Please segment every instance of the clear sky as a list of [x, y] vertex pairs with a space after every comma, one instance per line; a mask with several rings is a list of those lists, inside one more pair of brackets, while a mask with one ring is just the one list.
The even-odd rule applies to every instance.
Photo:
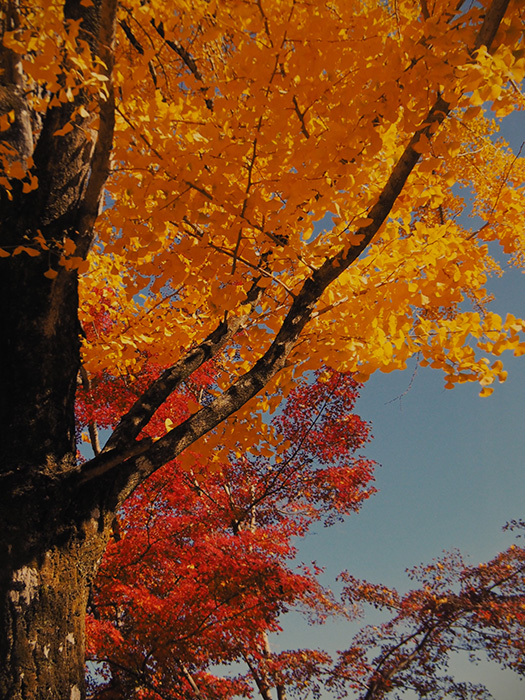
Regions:
[[[404, 569], [440, 556], [443, 550], [460, 549], [475, 564], [487, 560], [512, 543], [512, 536], [500, 530], [507, 521], [524, 516], [525, 487], [525, 357], [515, 358], [507, 353], [501, 357], [509, 374], [506, 384], [497, 385], [491, 397], [481, 399], [477, 385], [461, 385], [451, 391], [443, 390], [443, 374], [420, 367], [414, 376], [414, 364], [404, 372], [374, 375], [364, 387], [356, 409], [358, 414], [372, 422], [374, 438], [365, 454], [382, 465], [376, 472], [379, 493], [365, 503], [360, 513], [331, 528], [317, 527], [301, 546], [299, 558], [304, 561], [314, 560], [326, 568], [326, 582], [333, 580], [341, 570], [348, 569], [355, 576], [406, 590], [411, 586]], [[293, 615], [283, 622], [286, 631], [272, 642], [275, 650], [295, 646], [324, 648], [332, 652], [345, 647], [350, 635], [347, 623], [310, 628]], [[477, 668], [467, 662], [457, 662], [456, 668], [462, 679], [485, 683], [497, 700], [522, 700], [525, 696], [525, 684], [512, 672], [500, 672], [497, 666], [483, 662]], [[525, 279], [519, 270], [511, 269], [502, 278], [491, 278], [488, 288], [496, 298], [490, 309], [503, 315], [509, 312], [525, 318]], [[525, 138], [525, 114], [519, 113], [505, 120], [503, 133], [516, 152]]]
[[[508, 358], [509, 380], [497, 388], [491, 397], [480, 400], [476, 386], [462, 386], [452, 391], [443, 390], [443, 380], [438, 372], [419, 369], [408, 392], [399, 400], [394, 400], [407, 389], [413, 372], [374, 376], [367, 384], [357, 407], [357, 413], [373, 422], [374, 439], [366, 454], [382, 465], [377, 471], [378, 494], [366, 502], [360, 513], [331, 528], [317, 527], [300, 548], [300, 558], [305, 561], [313, 560], [326, 567], [326, 582], [333, 580], [341, 570], [347, 569], [356, 576], [405, 590], [411, 586], [404, 569], [439, 556], [445, 550], [456, 548], [469, 555], [473, 564], [487, 560], [512, 542], [510, 536], [500, 530], [507, 520], [522, 517], [525, 494], [525, 415], [525, 360]], [[294, 616], [278, 643], [282, 649], [292, 645], [320, 647], [332, 651], [344, 648], [350, 630], [344, 623], [324, 628], [307, 628]], [[498, 674], [497, 667], [484, 665], [471, 669], [470, 679], [486, 682], [497, 700], [523, 700], [525, 688], [513, 673]]]

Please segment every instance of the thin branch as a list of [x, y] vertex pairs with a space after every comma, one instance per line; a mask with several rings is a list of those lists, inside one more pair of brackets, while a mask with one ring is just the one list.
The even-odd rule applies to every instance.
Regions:
[[[250, 190], [252, 186], [252, 178], [253, 170], [257, 154], [257, 138], [255, 138], [253, 142], [252, 154], [247, 167], [248, 175], [244, 199], [240, 216], [244, 218], [246, 212]], [[237, 258], [239, 251], [242, 238], [242, 233], [243, 229], [241, 225], [239, 229], [238, 235], [235, 247], [233, 252], [232, 275], [235, 273]], [[260, 117], [257, 129], [259, 132], [262, 120]]]
[[259, 674], [258, 669], [256, 669], [255, 664], [251, 662], [250, 658], [243, 651], [243, 656], [244, 660], [250, 671], [259, 691], [259, 693], [264, 700], [272, 700], [269, 687], [266, 681], [263, 676]]
[[[411, 654], [399, 660], [384, 673], [380, 669], [390, 655], [394, 652], [395, 648], [388, 651], [386, 655], [379, 660], [376, 673], [380, 674], [380, 678], [373, 678], [368, 685], [369, 686], [363, 700], [373, 700], [377, 697], [376, 693], [383, 691], [392, 677], [407, 667], [426, 645], [431, 638], [435, 628], [432, 627], [427, 629], [422, 639], [415, 647]], [[397, 647], [401, 646], [410, 640], [410, 638], [415, 637], [424, 630], [418, 629], [416, 633], [407, 638], [403, 639]]]
[[166, 694], [165, 689], [157, 687], [159, 686], [151, 680], [151, 674], [146, 671], [141, 672], [120, 663], [111, 658], [96, 659], [105, 662], [109, 664], [109, 666], [127, 674], [138, 681], [141, 685], [145, 685], [163, 700], [175, 700], [175, 697], [170, 693]]
[[306, 127], [304, 119], [307, 111], [301, 112], [296, 96], [294, 95], [292, 99], [294, 105], [295, 111], [298, 117], [301, 124], [301, 130], [306, 139], [310, 139], [310, 135]]
[[[236, 260], [242, 263], [246, 266], [256, 271], [262, 276], [272, 280], [273, 282], [282, 287], [291, 298], [294, 299], [295, 295], [288, 285], [270, 272], [265, 269], [259, 264], [254, 264], [249, 262], [241, 255], [237, 255]], [[193, 233], [187, 231], [188, 235], [200, 239], [202, 235], [202, 232], [198, 226], [190, 221], [185, 216], [184, 221], [193, 231]], [[219, 246], [207, 241], [207, 245], [214, 250], [232, 258], [235, 256], [235, 251], [231, 251], [221, 246]]]
[[182, 661], [178, 660], [177, 662], [181, 670], [182, 674], [190, 687], [197, 700], [205, 700], [205, 698], [200, 691], [193, 677]]
[[145, 52], [143, 47], [136, 37], [126, 21], [127, 20], [121, 20], [119, 23], [129, 41], [139, 54], [143, 56]]

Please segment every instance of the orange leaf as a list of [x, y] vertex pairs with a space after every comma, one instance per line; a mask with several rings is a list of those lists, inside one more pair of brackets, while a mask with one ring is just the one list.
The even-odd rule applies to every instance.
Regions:
[[61, 136], [65, 135], [73, 130], [73, 124], [69, 121], [63, 128], [58, 130], [54, 132], [54, 136]]

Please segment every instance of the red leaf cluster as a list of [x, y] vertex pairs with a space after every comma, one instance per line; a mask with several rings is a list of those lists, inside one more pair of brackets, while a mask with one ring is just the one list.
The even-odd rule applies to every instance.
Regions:
[[343, 698], [351, 687], [359, 700], [380, 700], [390, 694], [409, 688], [429, 700], [439, 700], [444, 697], [457, 698], [491, 698], [484, 686], [462, 682], [451, 675], [447, 667], [451, 652], [465, 652], [474, 660], [485, 658], [515, 671], [522, 677], [525, 673], [525, 548], [513, 545], [488, 562], [474, 566], [468, 566], [458, 552], [450, 553], [426, 566], [420, 566], [409, 571], [410, 577], [419, 581], [420, 587], [401, 596], [396, 591], [357, 580], [347, 573], [341, 575], [346, 585], [342, 597], [352, 605], [366, 603], [393, 613], [392, 619], [382, 625], [365, 627], [355, 638], [351, 647], [341, 654], [331, 673], [330, 685]]
[[[118, 521], [116, 538], [110, 543], [94, 591], [89, 622], [89, 657], [104, 664], [107, 674], [106, 683], [94, 673], [92, 680], [92, 697], [101, 698], [225, 698], [252, 693], [247, 679], [221, 680], [212, 673], [213, 665], [243, 661], [249, 666], [249, 676], [263, 695], [269, 688], [284, 685], [302, 687], [312, 681], [330, 660], [321, 652], [292, 651], [273, 655], [268, 646], [268, 634], [279, 629], [279, 617], [290, 608], [299, 608], [321, 618], [339, 609], [329, 591], [324, 590], [315, 577], [319, 571], [296, 565], [292, 537], [304, 536], [313, 520], [327, 522], [355, 510], [372, 493], [373, 463], [354, 454], [369, 438], [369, 426], [352, 413], [359, 386], [350, 375], [323, 372], [310, 386], [300, 385], [290, 396], [282, 413], [273, 421], [275, 430], [282, 436], [280, 452], [268, 458], [241, 455], [207, 473], [205, 465], [196, 462], [193, 471], [180, 470], [176, 460], [154, 474], [126, 503]], [[114, 400], [121, 406], [132, 400], [133, 387], [125, 381], [102, 377], [92, 391], [79, 394], [80, 420], [108, 424]], [[168, 415], [187, 412], [184, 390], [165, 407]]]

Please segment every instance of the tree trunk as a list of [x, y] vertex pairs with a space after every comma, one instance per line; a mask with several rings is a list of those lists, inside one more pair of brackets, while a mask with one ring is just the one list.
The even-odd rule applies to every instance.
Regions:
[[[76, 452], [74, 403], [80, 365], [81, 329], [78, 318], [78, 274], [65, 255], [67, 244], [76, 246], [75, 257], [87, 257], [109, 167], [114, 121], [114, 108], [111, 75], [117, 0], [63, 0], [64, 33], [72, 23], [79, 22], [78, 45], [88, 45], [106, 75], [106, 89], [98, 94], [98, 111], [90, 107], [81, 118], [77, 108], [93, 102], [93, 94], [82, 86], [71, 101], [51, 100], [46, 112], [33, 112], [28, 95], [35, 89], [25, 72], [22, 57], [3, 41], [4, 33], [22, 30], [25, 14], [16, 0], [7, 3], [0, 19], [0, 114], [13, 113], [12, 124], [1, 134], [13, 161], [29, 168], [39, 187], [26, 193], [21, 180], [11, 179], [8, 188], [0, 187], [0, 239], [3, 252], [0, 262], [0, 358], [0, 667], [0, 700], [81, 700], [84, 696], [84, 622], [90, 586], [106, 544], [117, 500], [108, 479], [84, 485], [80, 482]], [[64, 76], [70, 70], [69, 56], [62, 55]]]
[[[78, 483], [79, 468], [76, 457], [74, 414], [75, 391], [80, 364], [80, 332], [76, 273], [60, 268], [54, 280], [44, 276], [48, 264], [44, 256], [30, 257], [23, 253], [0, 260], [0, 270], [5, 287], [0, 299], [4, 333], [0, 334], [1, 378], [0, 440], [2, 455], [0, 462], [0, 700], [81, 700], [84, 696], [85, 615], [90, 586], [106, 544], [116, 502], [107, 483], [82, 486]], [[13, 224], [9, 233], [17, 232]]]
[[5, 700], [81, 700], [84, 696], [85, 635], [84, 626], [89, 587], [105, 544], [105, 538], [99, 531], [98, 520], [94, 517], [79, 533], [61, 546], [54, 546], [43, 555], [14, 570], [4, 572], [0, 585], [0, 699]]
[[108, 480], [86, 486], [79, 485], [74, 426], [75, 390], [80, 362], [80, 347], [76, 274], [62, 269], [53, 281], [45, 277], [46, 261], [39, 257], [24, 259], [24, 253], [1, 261], [0, 267], [8, 287], [1, 299], [6, 332], [1, 341], [3, 362], [0, 371], [2, 378], [0, 493], [0, 700], [81, 700], [84, 696], [85, 615], [90, 586], [108, 539], [116, 501]]

